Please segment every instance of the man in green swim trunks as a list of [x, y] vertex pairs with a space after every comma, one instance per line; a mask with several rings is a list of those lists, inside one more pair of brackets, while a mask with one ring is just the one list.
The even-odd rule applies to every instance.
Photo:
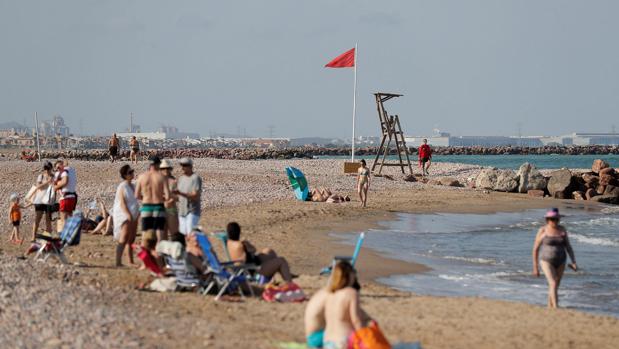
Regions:
[[159, 168], [161, 161], [158, 157], [154, 157], [150, 163], [149, 170], [138, 177], [137, 183], [135, 191], [137, 199], [141, 201], [142, 205], [140, 210], [141, 214], [141, 228], [143, 232], [154, 230], [157, 237], [157, 241], [168, 240], [165, 229], [166, 217], [166, 213], [164, 204], [170, 197], [170, 193], [167, 179], [160, 173]]

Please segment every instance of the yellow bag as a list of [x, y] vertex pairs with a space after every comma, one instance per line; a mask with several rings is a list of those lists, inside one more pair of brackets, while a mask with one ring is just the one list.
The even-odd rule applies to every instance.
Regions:
[[349, 340], [348, 349], [391, 349], [391, 345], [385, 337], [378, 325], [375, 321], [372, 321], [369, 326], [360, 329], [356, 331], [350, 336]]

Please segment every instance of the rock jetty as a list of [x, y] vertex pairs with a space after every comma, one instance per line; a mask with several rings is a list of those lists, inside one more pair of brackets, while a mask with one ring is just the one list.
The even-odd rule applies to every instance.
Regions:
[[587, 200], [610, 204], [619, 204], [619, 171], [609, 166], [608, 162], [598, 159], [593, 162], [591, 171], [585, 172], [574, 172], [567, 169], [561, 169], [550, 172], [546, 177], [532, 165], [528, 163], [523, 164], [517, 172], [492, 168], [482, 169], [475, 179], [474, 184], [475, 188], [497, 191], [527, 193], [532, 196], [545, 196], [562, 199]]
[[[329, 147], [307, 146], [305, 147], [276, 148], [177, 148], [149, 149], [142, 153], [146, 156], [152, 156], [156, 155], [162, 158], [176, 158], [185, 157], [245, 160], [309, 158], [329, 156], [350, 156], [350, 147]], [[547, 155], [551, 154], [572, 155], [581, 155], [592, 154], [596, 155], [619, 154], [619, 146], [546, 146], [537, 148], [504, 146], [496, 147], [434, 147], [434, 155]], [[96, 161], [103, 161], [108, 160], [108, 151], [104, 149], [86, 149], [84, 150], [45, 150], [41, 152], [42, 157], [50, 159], [61, 158]], [[6, 159], [13, 160], [17, 159], [32, 160], [37, 156], [33, 150], [18, 152], [0, 152], [0, 159]], [[378, 150], [378, 147], [362, 147], [355, 150], [358, 156], [374, 157]], [[129, 158], [129, 149], [124, 149], [119, 152], [120, 157]], [[410, 148], [411, 160], [416, 161], [416, 148]], [[389, 155], [397, 155], [396, 150], [392, 149]]]

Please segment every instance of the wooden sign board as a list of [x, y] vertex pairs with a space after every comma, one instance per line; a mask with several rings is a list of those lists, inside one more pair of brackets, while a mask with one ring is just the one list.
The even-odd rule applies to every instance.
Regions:
[[357, 173], [358, 170], [360, 166], [361, 166], [359, 162], [345, 162], [344, 165], [344, 173], [347, 174], [353, 173]]

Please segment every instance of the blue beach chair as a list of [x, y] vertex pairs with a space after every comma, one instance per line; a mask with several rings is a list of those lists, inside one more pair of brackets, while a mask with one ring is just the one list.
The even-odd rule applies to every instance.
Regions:
[[[248, 272], [246, 276], [250, 279], [248, 280], [259, 285], [264, 285], [270, 282], [271, 278], [265, 276], [259, 273], [260, 266], [253, 264], [244, 264], [244, 268]], [[215, 237], [221, 241], [228, 262], [233, 262], [230, 255], [227, 245], [228, 238], [227, 237], [227, 233], [223, 232], [219, 232], [217, 233], [211, 233], [211, 235]]]
[[212, 246], [207, 236], [202, 233], [197, 233], [196, 236], [197, 241], [203, 252], [206, 259], [208, 269], [207, 273], [211, 275], [211, 280], [207, 285], [203, 292], [205, 296], [213, 287], [217, 286], [219, 291], [215, 298], [216, 302], [227, 291], [238, 290], [241, 297], [245, 297], [241, 286], [244, 285], [249, 289], [251, 296], [255, 296], [246, 276], [247, 271], [243, 265], [237, 265], [233, 262], [229, 262], [221, 263], [212, 248]]
[[46, 235], [37, 234], [35, 237], [40, 240], [44, 240], [40, 244], [35, 256], [35, 260], [47, 261], [50, 256], [55, 256], [64, 264], [68, 264], [68, 260], [64, 254], [65, 249], [69, 246], [75, 246], [80, 243], [81, 233], [81, 225], [83, 217], [80, 212], [76, 212], [74, 215], [68, 218], [65, 223], [63, 229], [58, 238]]
[[339, 261], [346, 261], [350, 263], [354, 267], [364, 241], [365, 234], [363, 231], [359, 236], [352, 256], [335, 256], [330, 266], [324, 268], [320, 271], [320, 275], [330, 275], [334, 265]]

